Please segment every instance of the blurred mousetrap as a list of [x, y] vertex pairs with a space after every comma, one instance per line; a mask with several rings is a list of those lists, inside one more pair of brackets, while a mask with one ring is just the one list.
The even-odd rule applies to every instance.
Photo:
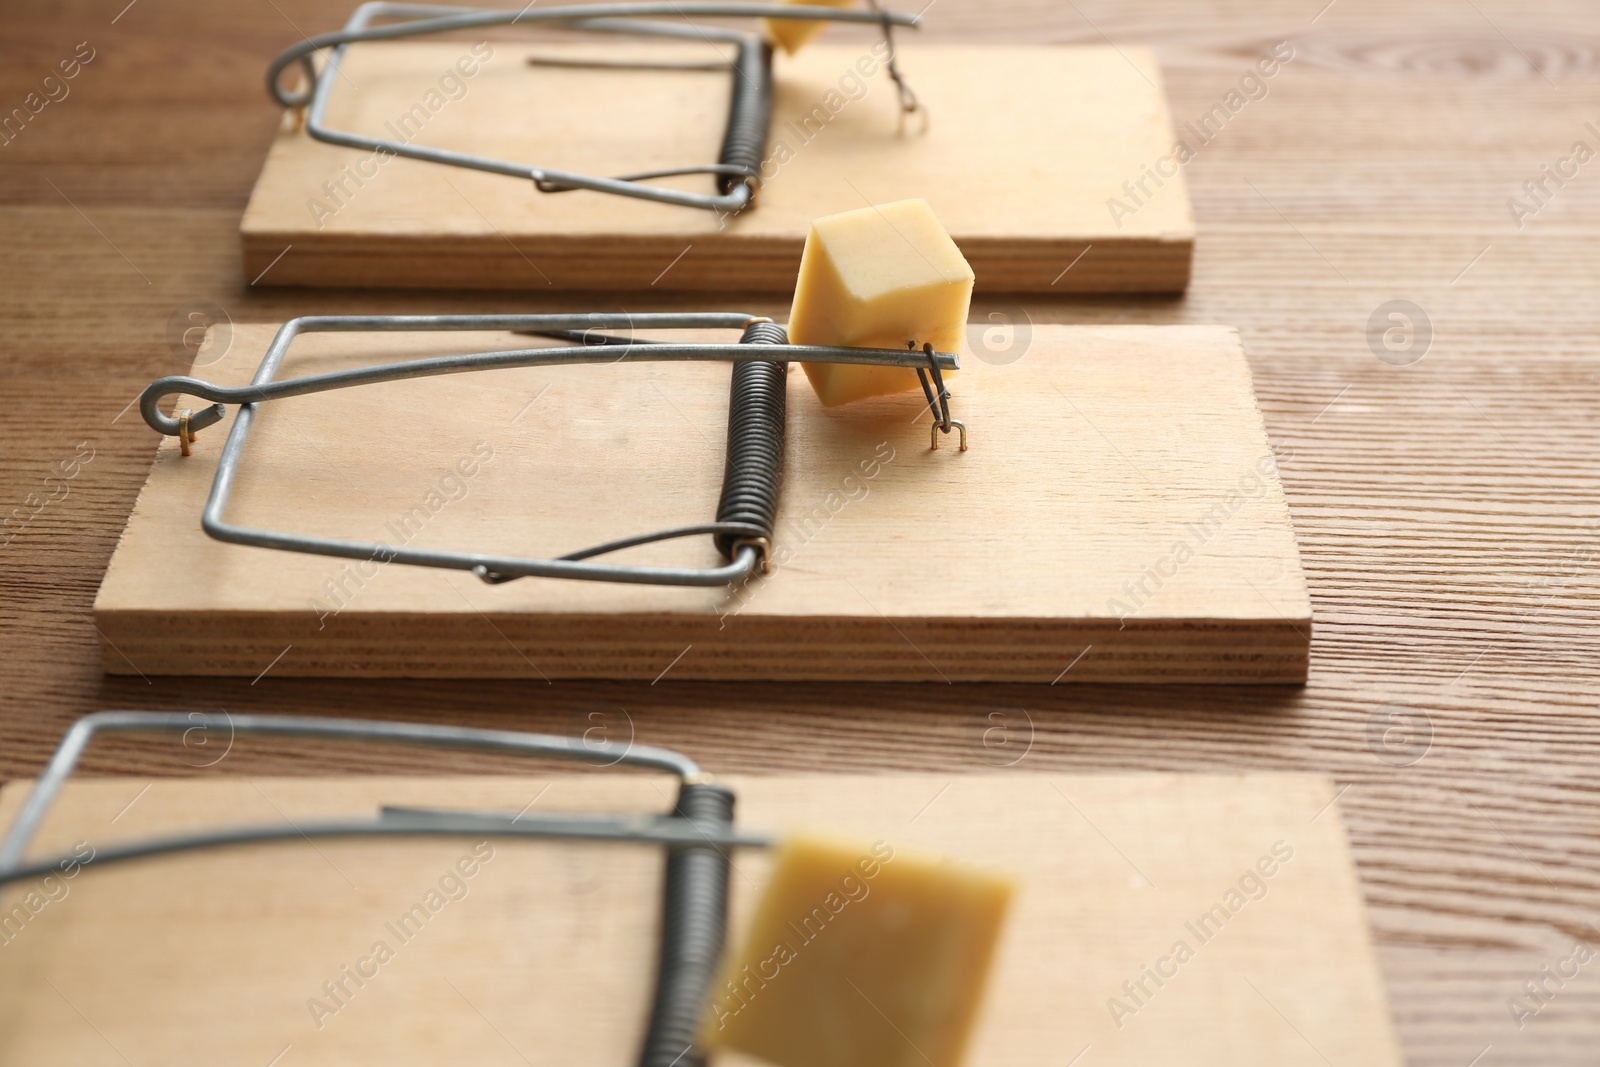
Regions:
[[[7, 992], [0, 1059], [80, 1065], [262, 1063], [369, 1065], [576, 1063], [660, 1067], [702, 1063], [705, 1046], [657, 1025], [705, 1011], [704, 1037], [731, 1011], [756, 1012], [787, 994], [868, 909], [907, 899], [893, 881], [918, 854], [952, 857], [964, 868], [1006, 873], [1014, 887], [962, 1062], [969, 1067], [1046, 1067], [1081, 1054], [1126, 1066], [1225, 1063], [1242, 1065], [1401, 1064], [1332, 783], [1302, 774], [982, 775], [765, 775], [708, 781], [687, 756], [630, 742], [415, 725], [262, 716], [107, 713], [79, 724], [62, 749], [75, 758], [93, 728], [158, 730], [189, 756], [192, 731], [205, 732], [207, 760], [269, 733], [578, 759], [594, 768], [498, 777], [104, 778], [66, 782], [71, 764], [59, 754], [29, 802], [30, 782], [10, 782], [0, 793], [0, 821], [8, 826], [0, 892], [9, 916], [0, 968]], [[851, 1038], [830, 1062], [924, 1063], [901, 1039], [924, 1033], [935, 995], [896, 1003], [870, 952], [848, 963], [833, 958], [822, 1001], [795, 1009], [816, 1033]], [[800, 825], [870, 844], [829, 897], [763, 846]], [[741, 944], [773, 928], [797, 957], [761, 970], [772, 949]], [[763, 1062], [732, 1047], [713, 1062], [744, 1067]], [[957, 1057], [927, 1046], [937, 1067], [956, 1067]], [[749, 974], [739, 965], [745, 948], [759, 948]], [[207, 848], [177, 849], [196, 833]]]
[[[227, 351], [202, 348], [193, 378], [154, 382], [144, 412], [167, 436], [114, 555], [94, 606], [108, 672], [447, 677], [750, 679], [1297, 682], [1305, 679], [1311, 612], [1289, 516], [1237, 333], [1222, 327], [1036, 327], [1007, 354], [981, 347], [932, 397], [914, 391], [826, 409], [787, 359], [884, 360], [935, 371], [932, 353], [784, 347], [774, 338], [730, 345], [729, 333], [670, 329], [685, 322], [737, 327], [752, 318], [732, 312], [632, 318], [649, 339], [610, 329], [621, 346], [567, 345], [507, 332], [581, 323], [618, 327], [627, 315], [298, 319], [294, 329], [236, 325]], [[942, 439], [958, 418], [971, 428], [971, 450], [928, 447]], [[752, 408], [739, 405], [740, 375], [756, 367], [762, 395]], [[190, 390], [167, 416], [155, 407], [162, 394]], [[365, 382], [360, 387], [311, 392], [313, 384]]]
[[[1163, 168], [1176, 140], [1157, 63], [1149, 51], [1096, 47], [921, 44], [914, 39], [923, 18], [876, 6], [646, 3], [499, 10], [369, 2], [358, 7], [345, 29], [296, 42], [268, 70], [270, 92], [288, 111], [240, 224], [246, 274], [258, 284], [586, 290], [781, 291], [792, 285], [809, 219], [852, 207], [921, 195], [932, 203], [979, 275], [980, 291], [1087, 292], [1181, 291], [1187, 284], [1195, 226], [1181, 170]], [[798, 48], [793, 27], [831, 22], [880, 33], [774, 56], [769, 37]], [[774, 15], [764, 31], [729, 29], [718, 19]], [[510, 26], [565, 32], [552, 39], [507, 37]]]

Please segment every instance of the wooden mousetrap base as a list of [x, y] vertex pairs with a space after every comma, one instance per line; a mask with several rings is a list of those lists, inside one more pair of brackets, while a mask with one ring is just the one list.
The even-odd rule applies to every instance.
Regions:
[[[733, 588], [665, 588], [536, 578], [489, 586], [469, 574], [235, 546], [208, 539], [199, 520], [229, 422], [202, 432], [189, 458], [166, 439], [109, 567], [94, 608], [109, 673], [348, 676], [945, 681], [1298, 682], [1306, 678], [1311, 612], [1291, 523], [1237, 333], [1225, 327], [1034, 327], [1025, 353], [1001, 366], [968, 354], [951, 382], [953, 412], [970, 426], [971, 451], [958, 452], [953, 434], [934, 452], [921, 392], [822, 409], [798, 367], [791, 367], [784, 474], [771, 573]], [[711, 521], [722, 481], [729, 373], [727, 364], [659, 363], [495, 371], [389, 383], [264, 404], [240, 464], [228, 519], [239, 524], [356, 540], [548, 558], [633, 534]], [[280, 377], [435, 354], [516, 349], [538, 342], [508, 334], [311, 334], [295, 340]], [[276, 327], [237, 326], [225, 355], [202, 349], [197, 375], [231, 385], [249, 381]], [[611, 557], [618, 562], [720, 566], [708, 536], [642, 547]]]
[[[590, 290], [790, 291], [808, 225], [816, 217], [911, 197], [926, 198], [976, 270], [979, 291], [1094, 292], [1181, 291], [1187, 283], [1195, 227], [1182, 173], [1170, 159], [1175, 139], [1157, 62], [1147, 50], [1103, 47], [929, 46], [900, 34], [900, 63], [931, 118], [926, 134], [899, 131], [897, 95], [870, 42], [811, 45], [796, 57], [774, 57], [775, 97], [759, 204], [737, 217], [586, 191], [541, 195], [528, 181], [322, 144], [287, 120], [271, 149], [241, 224], [246, 276], [263, 285], [368, 286]], [[346, 54], [328, 113], [330, 128], [603, 177], [717, 161], [732, 78], [727, 70], [584, 69], [530, 65], [529, 57], [726, 61], [708, 45], [563, 44], [500, 40], [480, 65], [465, 42], [355, 44]], [[703, 194], [715, 188], [702, 174], [661, 183]], [[477, 72], [465, 80], [450, 72], [464, 56]]]
[[[7, 930], [0, 958], [0, 1061], [85, 1067], [291, 1063], [298, 1067], [470, 1063], [489, 1067], [558, 1064], [627, 1067], [644, 1027], [656, 953], [662, 854], [647, 847], [494, 841], [487, 861], [481, 842], [440, 840], [407, 842], [297, 841], [82, 872], [55, 885], [53, 898]], [[968, 1067], [1059, 1067], [1081, 1055], [1081, 1064], [1398, 1067], [1401, 1061], [1363, 911], [1362, 895], [1329, 781], [1288, 774], [1060, 776], [838, 776], [733, 778], [740, 826], [777, 831], [799, 826], [934, 850], [1014, 874], [1019, 882], [967, 1061]], [[501, 811], [666, 811], [675, 787], [663, 778], [593, 773], [542, 778], [177, 780], [109, 779], [70, 784], [40, 837], [39, 854], [232, 822], [277, 823], [343, 815], [370, 819], [379, 803]], [[729, 936], [736, 944], [771, 867], [765, 852], [735, 852]], [[8, 784], [2, 798], [8, 822], [28, 783]], [[6, 888], [7, 909], [34, 886]], [[726, 1055], [718, 1064], [754, 1067], [757, 1061]], [[472, 877], [447, 878], [465, 856]], [[393, 924], [411, 914], [403, 941]], [[344, 981], [336, 1000], [324, 983]]]

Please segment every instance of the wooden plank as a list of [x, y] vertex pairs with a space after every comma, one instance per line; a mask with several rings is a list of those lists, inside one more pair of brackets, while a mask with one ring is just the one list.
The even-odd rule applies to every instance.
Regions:
[[[266, 284], [637, 291], [792, 291], [807, 226], [814, 217], [915, 196], [927, 198], [974, 266], [979, 292], [1176, 292], [1187, 285], [1194, 226], [1182, 175], [1145, 176], [1175, 143], [1157, 62], [1145, 49], [1036, 47], [951, 48], [907, 42], [899, 61], [931, 117], [928, 133], [900, 133], [896, 92], [870, 43], [812, 46], [796, 57], [776, 57], [774, 108], [759, 204], [736, 218], [587, 191], [544, 196], [520, 180], [315, 142], [289, 119], [274, 141], [241, 225], [246, 273]], [[469, 43], [389, 43], [351, 47], [328, 117], [329, 127], [512, 161], [607, 176], [716, 161], [731, 87], [728, 72], [594, 69], [530, 66], [529, 56], [629, 58], [703, 63], [721, 58], [707, 45], [567, 45], [500, 40], [480, 64]], [[712, 192], [710, 178], [693, 175], [661, 183], [691, 191]], [[463, 58], [471, 78], [448, 73]], [[1122, 186], [1130, 179], [1145, 186], [1131, 195]]]
[[[9, 929], [0, 967], [8, 993], [0, 1053], [7, 1062], [84, 1065], [258, 1063], [419, 1065], [447, 1061], [495, 1065], [631, 1063], [647, 1010], [659, 902], [660, 854], [643, 848], [468, 841], [320, 842], [175, 858], [59, 880], [54, 899]], [[1331, 783], [1315, 776], [1257, 774], [1232, 776], [912, 776], [734, 777], [741, 825], [776, 829], [801, 825], [940, 852], [1013, 873], [1020, 881], [968, 1062], [973, 1067], [1057, 1067], [1071, 1059], [1128, 1065], [1211, 1064], [1399, 1067], [1397, 1048]], [[546, 778], [210, 780], [184, 783], [121, 779], [74, 783], [64, 794], [49, 837], [63, 848], [235, 821], [298, 824], [332, 813], [367, 816], [379, 802], [499, 811], [665, 810], [673, 785], [653, 777], [564, 774]], [[769, 870], [763, 853], [737, 853], [730, 930], [738, 937]], [[473, 875], [440, 882], [465, 856]], [[4, 811], [14, 813], [22, 788], [7, 786]], [[343, 975], [367, 958], [361, 985]], [[394, 924], [420, 902], [424, 919]], [[323, 983], [343, 981], [347, 993], [330, 996]], [[379, 941], [392, 958], [371, 963]]]
[[[952, 381], [954, 411], [972, 428], [972, 450], [932, 449], [920, 392], [824, 410], [796, 366], [791, 373], [784, 484], [771, 575], [732, 587], [693, 589], [528, 579], [489, 588], [466, 574], [229, 546], [206, 538], [197, 523], [224, 434], [213, 428], [191, 458], [163, 445], [95, 604], [109, 671], [254, 675], [291, 643], [278, 673], [435, 676], [674, 678], [1079, 681], [1303, 681], [1311, 616], [1293, 534], [1237, 334], [1226, 327], [1042, 327], [995, 363], [970, 354]], [[727, 365], [637, 364], [509, 371], [404, 382], [271, 404], [255, 423], [229, 514], [234, 523], [389, 544], [550, 557], [636, 533], [710, 521], [721, 485]], [[284, 376], [433, 353], [524, 348], [526, 336], [318, 334], [296, 340]], [[219, 362], [202, 351], [198, 373], [221, 382], [248, 382], [275, 328], [241, 325]], [[617, 560], [714, 567], [721, 560], [707, 538], [635, 549]]]

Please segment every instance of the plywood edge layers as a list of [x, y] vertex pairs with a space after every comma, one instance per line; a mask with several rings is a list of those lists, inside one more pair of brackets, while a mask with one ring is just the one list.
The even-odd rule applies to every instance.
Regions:
[[95, 608], [106, 674], [254, 676], [271, 665], [274, 676], [576, 678], [660, 681], [712, 680], [1073, 683], [1097, 682], [1302, 684], [1308, 676], [1311, 619], [1129, 620], [1123, 628], [1109, 622], [1025, 619], [893, 619], [865, 616], [765, 619], [742, 617], [720, 632], [716, 621], [697, 616], [533, 615], [518, 613], [346, 613], [322, 623], [308, 612], [180, 612]]
[[[701, 240], [664, 275], [658, 267], [685, 250], [682, 240], [616, 237], [606, 241], [561, 237], [520, 237], [514, 245], [498, 236], [462, 236], [446, 240], [422, 236], [374, 235], [358, 238], [286, 232], [242, 232], [244, 274], [278, 287], [371, 287], [409, 289], [453, 288], [617, 292], [787, 292], [792, 290], [804, 238], [720, 242]], [[975, 291], [980, 294], [1121, 293], [1178, 294], [1186, 289], [1191, 275], [1193, 239], [1174, 235], [1166, 238], [1128, 238], [1112, 243], [1072, 240], [1018, 245], [984, 239], [956, 239], [977, 276]], [[1093, 256], [1093, 270], [1078, 270]]]

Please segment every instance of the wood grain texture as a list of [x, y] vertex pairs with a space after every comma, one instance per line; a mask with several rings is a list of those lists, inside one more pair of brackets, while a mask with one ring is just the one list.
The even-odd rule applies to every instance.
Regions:
[[[320, 680], [103, 677], [91, 612], [94, 593], [149, 467], [150, 432], [123, 409], [151, 377], [184, 369], [193, 354], [168, 344], [165, 323], [180, 302], [206, 298], [243, 323], [321, 312], [416, 310], [416, 294], [253, 289], [239, 259], [237, 224], [280, 115], [263, 95], [258, 72], [297, 35], [336, 28], [349, 10], [289, 1], [231, 8], [142, 0], [112, 26], [124, 3], [78, 2], [11, 12], [0, 48], [0, 103], [12, 107], [81, 39], [100, 54], [0, 157], [0, 316], [3, 320], [0, 486], [9, 523], [0, 539], [2, 770], [34, 774], [69, 720], [92, 708], [125, 706], [307, 712], [578, 730], [596, 726], [689, 750], [719, 772], [928, 770], [952, 777], [1019, 756], [1022, 771], [1303, 769], [1336, 778], [1407, 1062], [1425, 1067], [1591, 1064], [1600, 1033], [1600, 988], [1587, 970], [1519, 1028], [1506, 1003], [1593, 933], [1600, 909], [1600, 675], [1596, 525], [1600, 520], [1600, 314], [1595, 305], [1600, 174], [1587, 167], [1519, 230], [1505, 202], [1582, 137], [1600, 87], [1600, 35], [1585, 1], [1340, 0], [1330, 7], [1298, 0], [1225, 0], [1201, 6], [1162, 0], [942, 0], [929, 13], [926, 41], [1152, 46], [1179, 125], [1208, 111], [1281, 39], [1296, 57], [1185, 170], [1201, 234], [1185, 297], [977, 299], [973, 321], [1026, 311], [1035, 321], [1238, 324], [1273, 444], [1294, 450], [1280, 465], [1317, 619], [1306, 687], [767, 684]], [[226, 773], [423, 772], [477, 766], [416, 755], [243, 744], [215, 769]], [[1365, 336], [1372, 311], [1395, 297], [1417, 301], [1435, 326], [1429, 351], [1409, 367], [1379, 362]], [[190, 773], [201, 757], [154, 742], [99, 748], [90, 769], [152, 775]], [[429, 303], [462, 311], [605, 309], [618, 299], [451, 293]], [[29, 516], [24, 502], [83, 440], [95, 453], [62, 495]], [[739, 298], [740, 305], [782, 316], [787, 302]], [[694, 306], [683, 298], [651, 297], [637, 309]], [[1391, 712], [1411, 715], [1415, 731], [1392, 730]]]
[[[276, 1054], [309, 1065], [570, 1062], [604, 1067], [632, 1062], [647, 1012], [660, 904], [660, 853], [640, 848], [503, 841], [322, 841], [180, 857], [55, 880], [33, 914], [10, 918], [0, 965], [7, 990], [0, 1050], [9, 1062], [121, 1063], [119, 1055], [177, 1066], [270, 1060]], [[1018, 883], [966, 1061], [972, 1067], [1051, 1067], [1075, 1055], [1136, 1067], [1188, 1063], [1318, 1067], [1326, 1062], [1398, 1067], [1401, 1063], [1331, 782], [1313, 775], [1238, 775], [941, 775], [732, 777], [741, 825], [780, 833], [791, 828], [939, 853], [1011, 875]], [[51, 852], [231, 822], [303, 826], [320, 818], [368, 818], [378, 804], [539, 813], [667, 810], [676, 786], [665, 777], [594, 773], [543, 777], [278, 779], [156, 783], [126, 778], [70, 785], [52, 818]], [[732, 858], [730, 940], [746, 927], [772, 866], [767, 854], [742, 850]], [[22, 782], [5, 790], [6, 819], [21, 801]], [[759, 1061], [731, 1054], [716, 1060], [734, 1067], [758, 1067]], [[781, 974], [756, 996], [784, 996]], [[337, 999], [322, 989], [325, 981], [345, 984]]]
[[[896, 91], [871, 44], [813, 44], [795, 57], [775, 56], [773, 112], [758, 205], [736, 217], [590, 192], [541, 195], [522, 180], [318, 143], [288, 118], [275, 139], [240, 226], [246, 272], [274, 285], [360, 284], [378, 286], [723, 293], [731, 289], [792, 293], [807, 228], [813, 218], [910, 197], [926, 197], [971, 262], [980, 292], [1171, 292], [1187, 284], [1195, 226], [1180, 170], [1149, 179], [1144, 171], [1171, 150], [1174, 135], [1155, 58], [1143, 49], [1025, 47], [975, 48], [919, 44], [900, 35], [899, 62], [932, 118], [924, 135], [916, 120], [900, 135]], [[720, 148], [730, 87], [728, 70], [626, 70], [530, 66], [529, 59], [718, 63], [728, 45], [558, 44], [500, 40], [480, 62], [469, 41], [357, 45], [348, 52], [328, 114], [328, 128], [601, 177], [715, 162]], [[1138, 211], [1107, 211], [1130, 177], [1145, 184]], [[707, 194], [714, 184], [704, 175], [661, 180], [656, 184]]]
[[[266, 405], [254, 421], [226, 519], [235, 525], [380, 545], [355, 562], [227, 544], [210, 539], [198, 524], [230, 425], [209, 429], [188, 458], [167, 441], [131, 516], [94, 608], [109, 672], [254, 675], [289, 643], [299, 647], [275, 669], [300, 676], [565, 678], [920, 681], [1303, 682], [1311, 630], [1310, 608], [1292, 528], [1236, 331], [1223, 327], [1042, 327], [1001, 357], [967, 351], [950, 402], [976, 442], [970, 450], [932, 449], [920, 391], [824, 409], [797, 365], [790, 374], [782, 488], [769, 575], [715, 588], [677, 588], [531, 578], [488, 587], [464, 573], [386, 563], [397, 546], [547, 559], [624, 537], [713, 519], [724, 467], [729, 367], [677, 363], [532, 368], [399, 382]], [[296, 338], [279, 379], [441, 354], [517, 350], [530, 342], [512, 333], [319, 334]], [[242, 325], [200, 351], [195, 374], [225, 386], [250, 383], [277, 328]], [[725, 561], [706, 537], [660, 543], [615, 556], [617, 563], [714, 569]]]

